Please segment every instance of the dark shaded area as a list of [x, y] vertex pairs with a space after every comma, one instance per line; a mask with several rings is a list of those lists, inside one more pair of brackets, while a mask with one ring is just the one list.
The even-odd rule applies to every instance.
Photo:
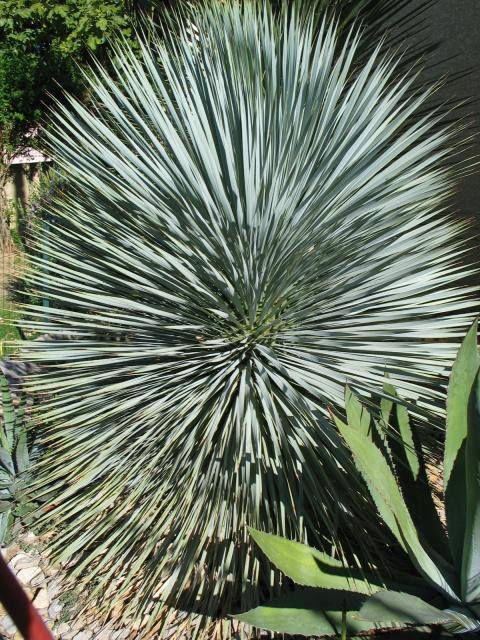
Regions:
[[[438, 49], [429, 56], [433, 66], [425, 70], [425, 77], [435, 79], [442, 75], [461, 76], [451, 80], [446, 86], [441, 88], [439, 94], [443, 100], [447, 101], [452, 99], [469, 100], [469, 104], [462, 106], [461, 111], [462, 115], [470, 116], [474, 123], [469, 128], [469, 132], [478, 134], [471, 146], [471, 154], [480, 157], [480, 76], [480, 0], [437, 0], [437, 2], [425, 11], [425, 35], [430, 39], [439, 43]], [[475, 216], [480, 223], [480, 166], [475, 174], [464, 177], [459, 185], [455, 204], [462, 215]], [[413, 0], [413, 7], [420, 7], [425, 4], [425, 0]]]

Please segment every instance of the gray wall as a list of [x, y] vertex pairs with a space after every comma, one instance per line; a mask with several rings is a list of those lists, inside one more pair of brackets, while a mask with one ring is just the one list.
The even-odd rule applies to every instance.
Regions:
[[[464, 108], [464, 113], [472, 114], [478, 130], [480, 130], [480, 0], [438, 0], [434, 7], [429, 8], [425, 15], [426, 32], [431, 40], [439, 42], [438, 50], [431, 54], [432, 62], [436, 63], [435, 68], [425, 73], [432, 76], [448, 73], [453, 74], [469, 70], [469, 74], [451, 83], [442, 89], [442, 95], [447, 99], [451, 97], [474, 99], [469, 106]], [[465, 215], [475, 215], [480, 223], [480, 172], [465, 178], [459, 186], [456, 202], [459, 211]], [[480, 156], [480, 135], [472, 144], [472, 153]], [[424, 6], [425, 0], [415, 0], [414, 4]]]

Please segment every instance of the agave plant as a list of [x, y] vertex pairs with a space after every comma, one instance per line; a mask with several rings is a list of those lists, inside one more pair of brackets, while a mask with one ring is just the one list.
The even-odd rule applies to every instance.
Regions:
[[[314, 589], [294, 592], [238, 617], [252, 625], [288, 633], [319, 636], [339, 633], [343, 615], [349, 632], [358, 633], [380, 628], [438, 625], [455, 634], [480, 633], [480, 358], [477, 345], [477, 326], [475, 322], [462, 344], [450, 378], [444, 464], [445, 506], [448, 534], [444, 531], [428, 485], [423, 457], [411, 427], [407, 411], [398, 403], [392, 413], [392, 402], [384, 399], [380, 416], [377, 420], [364, 408], [357, 397], [347, 388], [346, 401], [347, 422], [336, 421], [374, 500], [380, 515], [412, 562], [413, 575], [397, 575], [395, 580], [384, 580], [378, 575], [347, 568], [338, 560], [307, 546], [258, 531], [252, 531], [253, 537], [272, 562], [297, 583]], [[393, 413], [394, 421], [389, 431], [384, 431]], [[400, 442], [402, 456], [393, 456]]]
[[14, 523], [16, 518], [24, 516], [34, 508], [28, 492], [29, 475], [33, 445], [28, 433], [28, 426], [25, 413], [26, 406], [25, 395], [21, 396], [17, 406], [15, 406], [8, 382], [5, 376], [0, 372], [0, 394], [1, 398], [0, 427], [0, 545], [4, 542]]
[[[439, 129], [437, 113], [410, 120], [431, 93], [410, 96], [411, 78], [397, 78], [395, 61], [376, 52], [360, 70], [354, 64], [360, 36], [353, 34], [339, 47], [334, 26], [292, 12], [280, 20], [256, 3], [220, 2], [195, 15], [195, 38], [187, 23], [176, 40], [142, 46], [141, 60], [125, 45], [117, 45], [117, 75], [112, 79], [98, 66], [88, 81], [96, 108], [88, 110], [72, 98], [68, 108], [59, 105], [50, 133], [50, 153], [71, 181], [67, 194], [51, 206], [52, 222], [31, 262], [29, 284], [50, 306], [25, 305], [26, 328], [50, 335], [50, 340], [28, 342], [23, 355], [43, 368], [29, 383], [34, 392], [46, 394], [37, 412], [48, 455], [40, 469], [37, 494], [57, 492], [48, 518], [59, 531], [52, 550], [72, 561], [73, 575], [98, 585], [89, 592], [100, 597], [106, 610], [123, 600], [125, 616], [151, 611], [150, 624], [164, 620], [165, 603], [213, 615], [255, 603], [260, 563], [250, 552], [246, 523], [321, 545], [346, 539], [363, 539], [363, 555], [369, 555], [382, 533], [371, 531], [369, 502], [357, 497], [362, 485], [349, 455], [328, 418], [327, 405], [343, 406], [343, 388], [348, 375], [366, 394], [383, 380], [386, 370], [406, 398], [418, 398], [420, 409], [435, 408], [443, 397], [442, 378], [454, 357], [456, 338], [472, 318], [472, 292], [460, 282], [470, 269], [460, 264], [462, 227], [443, 212], [455, 179], [444, 166], [453, 145], [454, 127]], [[276, 581], [266, 574], [264, 588]]]

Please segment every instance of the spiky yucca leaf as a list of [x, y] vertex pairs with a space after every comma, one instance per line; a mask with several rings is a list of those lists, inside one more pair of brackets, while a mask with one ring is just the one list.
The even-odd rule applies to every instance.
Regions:
[[249, 551], [245, 524], [322, 546], [326, 538], [339, 540], [339, 530], [367, 552], [380, 534], [371, 532], [369, 509], [346, 451], [324, 414], [328, 404], [342, 405], [345, 379], [366, 390], [381, 385], [386, 369], [399, 392], [432, 408], [443, 394], [439, 381], [453, 359], [456, 339], [471, 318], [469, 291], [458, 284], [468, 270], [460, 265], [460, 227], [442, 214], [453, 181], [442, 165], [448, 156], [452, 131], [438, 131], [436, 114], [408, 123], [427, 96], [409, 98], [409, 78], [395, 79], [395, 61], [375, 55], [355, 73], [356, 35], [338, 48], [334, 25], [317, 27], [293, 14], [283, 23], [251, 3], [220, 3], [196, 17], [196, 38], [187, 25], [179, 40], [152, 50], [144, 46], [142, 62], [127, 49], [118, 46], [118, 76], [112, 80], [98, 67], [90, 85], [97, 107], [91, 112], [72, 99], [69, 109], [59, 106], [51, 136], [51, 152], [70, 179], [70, 194], [51, 209], [55, 218], [32, 261], [30, 280], [50, 306], [27, 308], [29, 327], [57, 338], [28, 344], [24, 355], [44, 366], [31, 387], [47, 395], [37, 414], [50, 455], [44, 462], [39, 491], [58, 493], [48, 517], [59, 533], [54, 548], [64, 557], [74, 557], [75, 574], [95, 583], [107, 609], [120, 599], [129, 603], [124, 612], [142, 615], [153, 602], [152, 625], [162, 610], [162, 601], [212, 615], [252, 605], [260, 566]]

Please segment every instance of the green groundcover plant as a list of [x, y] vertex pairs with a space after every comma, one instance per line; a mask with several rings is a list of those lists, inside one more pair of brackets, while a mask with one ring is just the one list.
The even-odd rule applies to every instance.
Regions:
[[[441, 114], [421, 112], [431, 92], [411, 93], [414, 76], [399, 77], [394, 55], [375, 53], [359, 68], [354, 64], [361, 37], [353, 32], [339, 45], [335, 26], [292, 11], [274, 19], [267, 4], [220, 2], [194, 14], [173, 37], [140, 44], [142, 60], [125, 44], [118, 44], [115, 78], [98, 66], [88, 80], [94, 106], [88, 110], [72, 97], [67, 107], [59, 105], [51, 127], [49, 151], [69, 180], [69, 191], [51, 205], [49, 225], [32, 256], [28, 285], [45, 303], [24, 306], [25, 328], [50, 336], [25, 345], [24, 357], [42, 366], [30, 382], [31, 390], [46, 397], [36, 408], [41, 438], [48, 453], [39, 468], [38, 495], [57, 493], [47, 517], [57, 532], [52, 548], [62, 559], [72, 559], [72, 576], [97, 585], [90, 592], [108, 612], [115, 603], [124, 602], [124, 616], [149, 614], [149, 625], [164, 623], [170, 606], [213, 616], [257, 603], [261, 560], [252, 555], [246, 524], [331, 548], [332, 542], [348, 558], [355, 540], [364, 557], [373, 553], [382, 533], [372, 529], [372, 507], [348, 452], [328, 417], [327, 406], [343, 406], [343, 390], [347, 377], [366, 393], [382, 384], [386, 370], [404, 398], [418, 400], [419, 413], [442, 405], [444, 376], [454, 356], [456, 339], [472, 319], [473, 292], [460, 283], [471, 270], [460, 263], [462, 226], [444, 212], [455, 176], [444, 167], [454, 147], [455, 126], [440, 127]], [[267, 591], [279, 582], [280, 574], [265, 573], [260, 582]]]
[[[478, 633], [480, 629], [480, 360], [477, 344], [477, 326], [476, 322], [465, 338], [453, 368], [449, 385], [447, 405], [447, 424], [444, 461], [445, 508], [448, 529], [444, 531], [427, 482], [423, 457], [414, 437], [406, 408], [384, 399], [379, 419], [374, 419], [348, 387], [346, 394], [347, 423], [337, 418], [336, 423], [354, 457], [356, 465], [367, 485], [381, 517], [411, 560], [413, 574], [397, 574], [394, 579], [382, 580], [381, 575], [349, 569], [336, 559], [307, 546], [255, 530], [251, 535], [273, 563], [297, 583], [311, 588], [295, 591], [238, 617], [255, 626], [286, 633], [318, 636], [339, 633], [343, 620], [351, 633], [364, 633], [372, 629], [437, 625], [454, 634]], [[400, 455], [393, 455], [400, 445]]]

